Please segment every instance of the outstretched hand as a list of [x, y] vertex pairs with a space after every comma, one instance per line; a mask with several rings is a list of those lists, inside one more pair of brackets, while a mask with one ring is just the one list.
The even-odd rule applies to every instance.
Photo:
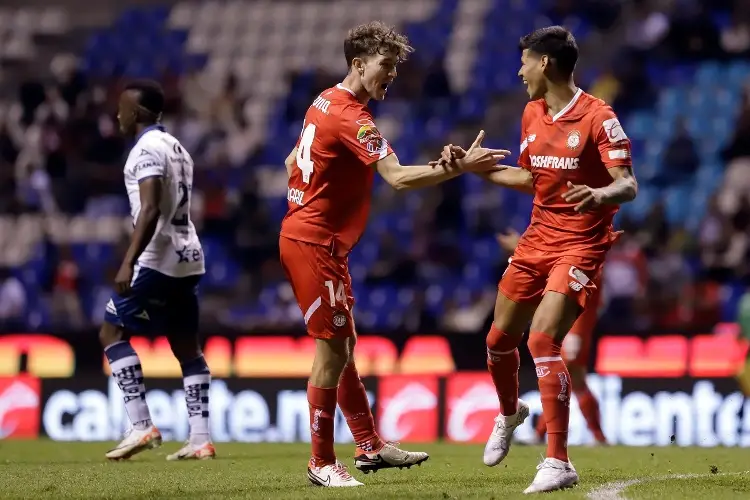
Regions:
[[481, 130], [468, 150], [465, 150], [459, 146], [449, 144], [444, 147], [439, 160], [428, 162], [433, 167], [442, 166], [440, 167], [454, 166], [467, 171], [478, 172], [500, 169], [498, 163], [512, 153], [508, 150], [484, 148], [481, 144], [485, 136], [484, 130]]

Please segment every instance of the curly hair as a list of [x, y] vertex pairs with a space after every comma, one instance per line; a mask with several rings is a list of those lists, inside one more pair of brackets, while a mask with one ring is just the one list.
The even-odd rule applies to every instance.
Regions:
[[350, 67], [354, 58], [390, 52], [395, 53], [400, 61], [406, 60], [409, 54], [415, 51], [410, 45], [406, 36], [395, 31], [394, 27], [387, 25], [380, 21], [373, 21], [357, 26], [349, 31], [344, 43], [344, 52], [348, 68]]

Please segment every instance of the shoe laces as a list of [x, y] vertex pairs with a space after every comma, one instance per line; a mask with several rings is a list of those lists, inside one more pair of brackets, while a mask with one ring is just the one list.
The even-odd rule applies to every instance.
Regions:
[[332, 471], [341, 478], [345, 480], [348, 480], [352, 478], [351, 474], [348, 471], [345, 465], [338, 461], [331, 465]]
[[539, 470], [546, 469], [548, 468], [562, 470], [566, 470], [566, 467], [559, 464], [555, 461], [549, 460], [543, 456], [541, 459], [542, 461], [537, 465], [536, 469]]

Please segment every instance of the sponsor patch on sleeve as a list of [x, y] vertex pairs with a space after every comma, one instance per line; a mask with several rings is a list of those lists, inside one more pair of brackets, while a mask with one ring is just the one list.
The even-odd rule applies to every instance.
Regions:
[[618, 119], [616, 118], [611, 118], [603, 121], [602, 125], [608, 138], [611, 143], [617, 143], [628, 139]]
[[628, 150], [624, 149], [620, 149], [616, 150], [612, 150], [608, 151], [609, 160], [627, 159], [630, 157], [630, 153]]

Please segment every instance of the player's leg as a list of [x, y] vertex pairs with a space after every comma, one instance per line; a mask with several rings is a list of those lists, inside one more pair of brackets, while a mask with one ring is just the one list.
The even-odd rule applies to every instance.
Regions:
[[141, 296], [143, 289], [149, 286], [149, 274], [142, 270], [136, 276], [131, 288], [131, 294], [127, 297], [122, 297], [114, 292], [106, 307], [104, 322], [99, 333], [99, 338], [102, 345], [113, 376], [123, 395], [125, 407], [131, 426], [120, 443], [106, 453], [106, 457], [113, 460], [127, 459], [142, 451], [159, 446], [162, 441], [161, 435], [152, 422], [145, 397], [145, 387], [140, 359], [130, 343], [129, 332], [141, 332], [149, 326], [145, 318], [149, 317], [147, 308]]
[[196, 289], [201, 276], [172, 279], [172, 291], [165, 290], [165, 296], [169, 297], [166, 306], [166, 320], [165, 329], [172, 352], [180, 364], [183, 377], [183, 384], [189, 423], [189, 437], [185, 445], [176, 452], [167, 456], [167, 460], [211, 459], [215, 457], [216, 453], [210, 437], [209, 425], [210, 407], [210, 392], [211, 374], [200, 347], [198, 328], [200, 313], [199, 303]]
[[[562, 347], [562, 356], [569, 371], [573, 392], [576, 396], [579, 406], [589, 429], [599, 444], [605, 444], [606, 440], [602, 431], [600, 413], [598, 402], [588, 386], [586, 378], [593, 332], [598, 316], [598, 290], [591, 296], [583, 312], [574, 323], [569, 333], [565, 336]], [[537, 422], [535, 437], [539, 443], [543, 441], [546, 431], [546, 423], [542, 414]]]
[[519, 383], [518, 374], [520, 363], [518, 348], [522, 340], [525, 329], [532, 317], [540, 294], [544, 285], [539, 275], [521, 258], [515, 257], [500, 281], [493, 322], [486, 339], [487, 353], [487, 365], [500, 402], [500, 410], [485, 447], [483, 459], [486, 465], [495, 466], [508, 455], [514, 430], [523, 423], [529, 414], [529, 406], [518, 398]]
[[597, 444], [606, 444], [606, 439], [602, 431], [599, 405], [596, 398], [588, 387], [586, 379], [591, 347], [591, 342], [598, 315], [598, 298], [599, 292], [595, 291], [590, 298], [584, 311], [575, 322], [570, 331], [565, 337], [562, 347], [563, 358], [568, 368], [574, 393], [589, 430], [593, 435]]
[[336, 459], [334, 448], [334, 422], [339, 381], [350, 356], [349, 340], [354, 334], [354, 328], [344, 289], [344, 276], [341, 271], [346, 269], [345, 258], [340, 262], [330, 254], [330, 249], [281, 237], [279, 242], [281, 262], [304, 317], [308, 334], [315, 338], [316, 350], [307, 390], [310, 419], [312, 452], [307, 471], [308, 478], [314, 485], [330, 487], [346, 487], [363, 485], [349, 474], [345, 466]]
[[429, 458], [429, 454], [422, 452], [411, 452], [403, 450], [393, 444], [382, 441], [376, 430], [374, 418], [367, 397], [366, 390], [360, 379], [356, 366], [355, 357], [356, 334], [349, 338], [349, 350], [350, 356], [339, 382], [337, 397], [339, 405], [355, 440], [356, 446], [354, 463], [357, 468], [365, 473], [375, 472], [381, 469], [397, 467], [402, 468], [409, 468], [413, 465], [420, 465]]
[[546, 423], [548, 439], [546, 458], [539, 467], [535, 479], [525, 492], [529, 493], [556, 490], [572, 486], [578, 482], [578, 475], [569, 460], [567, 446], [571, 384], [570, 376], [562, 356], [562, 343], [578, 316], [585, 308], [589, 294], [596, 288], [592, 281], [598, 278], [599, 263], [583, 262], [587, 265], [572, 266], [564, 257], [550, 271], [544, 295], [532, 321], [528, 343], [529, 349], [535, 364], [541, 398], [543, 415]]

